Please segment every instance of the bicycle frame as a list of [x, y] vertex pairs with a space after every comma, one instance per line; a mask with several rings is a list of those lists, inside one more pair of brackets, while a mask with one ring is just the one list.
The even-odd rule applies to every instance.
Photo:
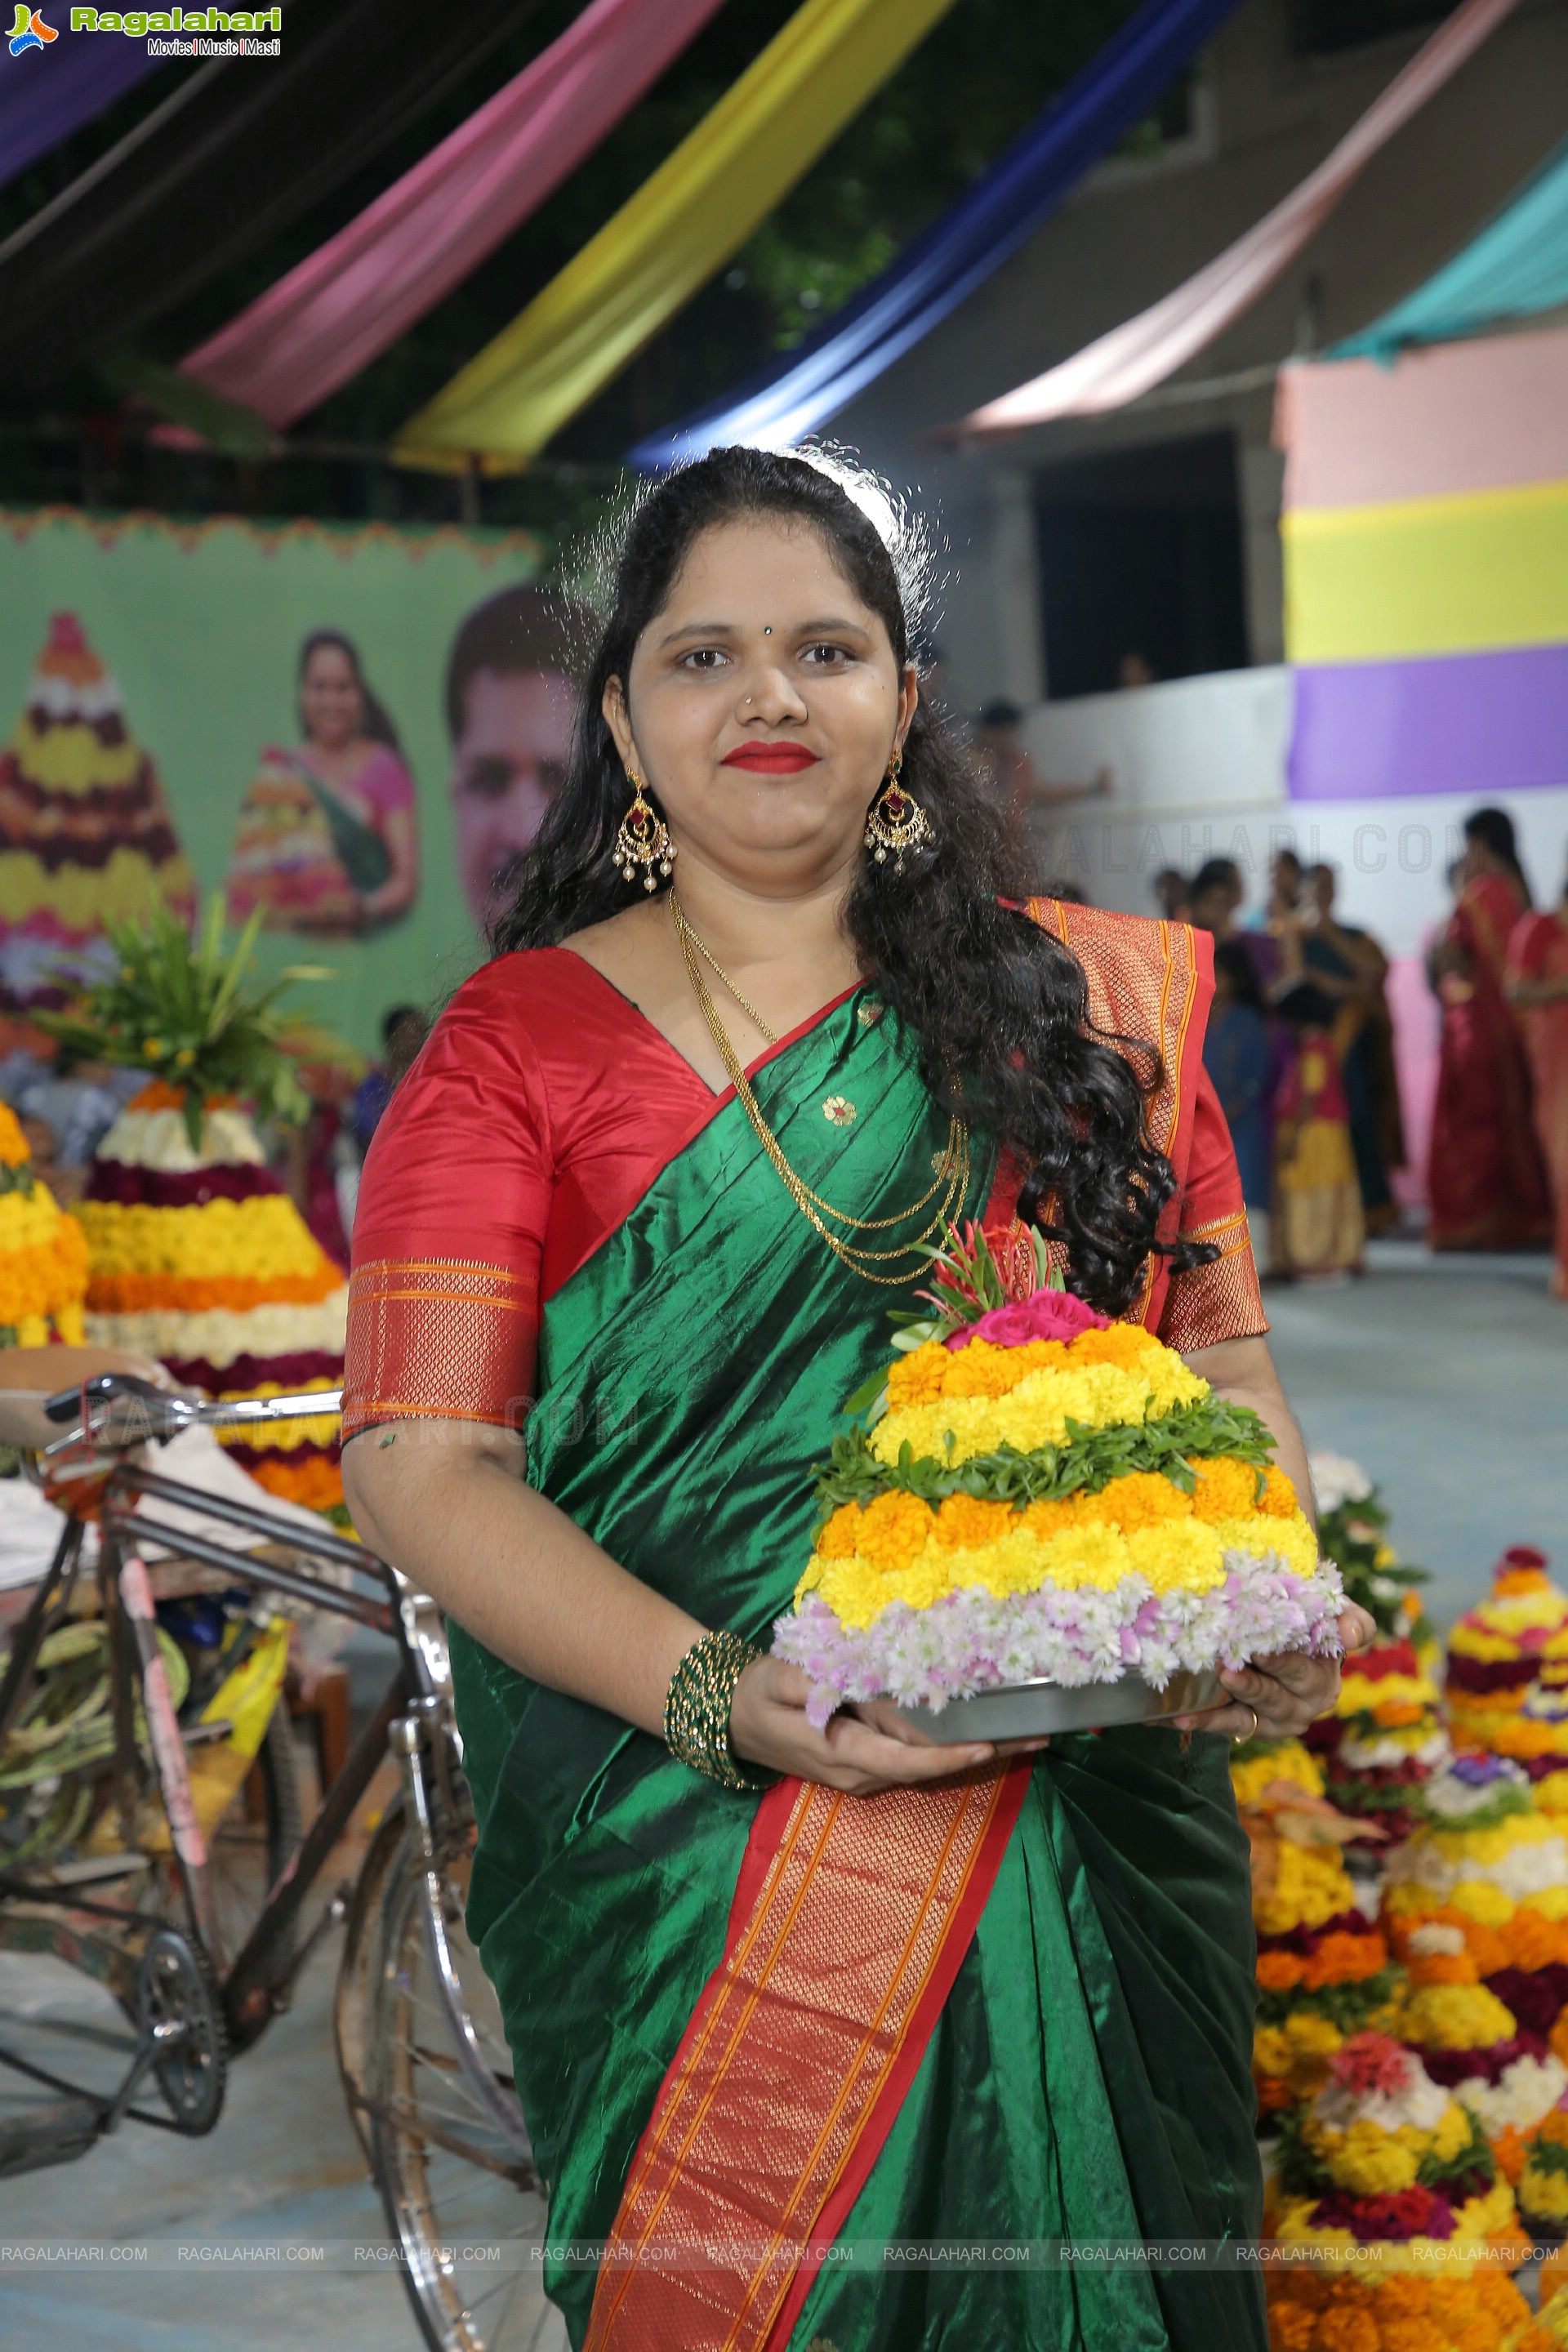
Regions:
[[[447, 1690], [446, 1652], [435, 1612], [388, 1564], [324, 1527], [318, 1533], [258, 1507], [189, 1487], [137, 1460], [125, 1459], [107, 1473], [96, 1514], [100, 1530], [100, 1582], [108, 1629], [116, 1800], [127, 1844], [131, 1843], [142, 1769], [133, 1728], [135, 1686], [140, 1684], [150, 1732], [156, 1730], [162, 1668], [144, 1594], [141, 1548], [151, 1541], [218, 1570], [236, 1583], [273, 1591], [384, 1633], [396, 1646], [396, 1665], [382, 1699], [324, 1796], [316, 1819], [276, 1880], [244, 1946], [217, 1976], [229, 2046], [240, 2050], [258, 2038], [306, 1955], [289, 1947], [302, 1904], [388, 1749], [393, 1725], [412, 1709], [416, 1722], [432, 1720]], [[12, 1899], [0, 1919], [0, 1945], [48, 1951], [100, 1979], [126, 2001], [135, 1975], [135, 1947], [153, 1916], [0, 1871], [0, 1895]], [[212, 1960], [203, 1846], [195, 1826], [183, 1742], [165, 1706], [165, 1725], [174, 1738], [152, 1738], [153, 1774], [171, 1829], [177, 1871], [192, 1935]], [[47, 1573], [19, 1626], [0, 1691], [0, 1737], [7, 1727], [43, 1638], [62, 1617], [79, 1562], [83, 1523], [71, 1516]], [[190, 1508], [270, 1544], [350, 1574], [345, 1587], [290, 1562], [261, 1559], [159, 1518], [146, 1505]]]

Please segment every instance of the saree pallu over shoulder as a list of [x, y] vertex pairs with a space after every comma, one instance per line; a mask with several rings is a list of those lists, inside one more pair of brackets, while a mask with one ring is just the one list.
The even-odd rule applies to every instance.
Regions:
[[1160, 1239], [1208, 1243], [1218, 1254], [1205, 1265], [1173, 1275], [1166, 1256], [1149, 1257], [1140, 1295], [1128, 1313], [1180, 1352], [1190, 1353], [1223, 1339], [1268, 1331], [1246, 1211], [1225, 1116], [1202, 1059], [1203, 1039], [1214, 992], [1213, 939], [1194, 928], [1038, 898], [1026, 901], [1025, 912], [1074, 951], [1085, 970], [1090, 1020], [1107, 1040], [1146, 1049], [1132, 1058], [1147, 1090], [1147, 1121], [1152, 1140], [1172, 1163], [1177, 1188], [1160, 1223]]

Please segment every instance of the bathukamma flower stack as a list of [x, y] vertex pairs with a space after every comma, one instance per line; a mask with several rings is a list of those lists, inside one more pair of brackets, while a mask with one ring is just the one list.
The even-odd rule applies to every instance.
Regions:
[[47, 1186], [34, 1175], [27, 1141], [12, 1110], [0, 1103], [0, 1346], [37, 1347], [57, 1340], [78, 1344], [83, 1339], [83, 1303], [88, 1281], [88, 1244], [78, 1219], [60, 1210]]
[[1131, 1670], [1161, 1690], [1174, 1674], [1290, 1649], [1335, 1654], [1342, 1588], [1283, 1475], [1269, 1465], [1273, 1438], [1255, 1414], [1221, 1402], [1177, 1354], [1137, 1325], [1110, 1321], [1066, 1291], [1043, 1286], [1043, 1265], [1021, 1226], [994, 1239], [970, 1229], [938, 1256], [932, 1314], [912, 1321], [866, 1416], [837, 1438], [818, 1486], [825, 1512], [791, 1614], [777, 1622], [774, 1650], [810, 1675], [812, 1719], [823, 1723], [837, 1704], [883, 1695], [936, 1708], [973, 1692], [1042, 1678], [1067, 1686], [1114, 1682]]
[[1259, 1989], [1254, 2047], [1254, 2072], [1262, 2116], [1273, 2118], [1318, 2090], [1337, 2051], [1358, 2029], [1392, 2023], [1403, 1979], [1374, 1921], [1365, 1916], [1341, 1851], [1355, 1836], [1356, 1825], [1325, 1801], [1321, 1768], [1300, 1741], [1258, 1742], [1237, 1752], [1231, 1767], [1240, 1818], [1249, 1840]]
[[1457, 1747], [1483, 1748], [1521, 1760], [1533, 1779], [1542, 1780], [1568, 1765], [1568, 1594], [1549, 1577], [1546, 1555], [1531, 1547], [1519, 1546], [1506, 1551], [1494, 1570], [1490, 1596], [1461, 1618], [1449, 1637], [1447, 1689], [1450, 1733]]
[[[161, 1359], [179, 1380], [221, 1398], [336, 1390], [341, 1384], [346, 1323], [346, 1275], [318, 1245], [294, 1202], [269, 1170], [249, 1106], [297, 1115], [306, 1106], [280, 1043], [281, 1025], [271, 1008], [285, 981], [252, 993], [244, 987], [255, 934], [253, 925], [230, 954], [222, 950], [222, 906], [215, 900], [198, 946], [169, 917], [155, 918], [148, 931], [116, 931], [117, 973], [68, 1016], [48, 1016], [48, 1024], [78, 1051], [139, 1066], [153, 1074], [101, 1139], [79, 1213], [90, 1252], [87, 1336]], [[271, 1493], [333, 1514], [341, 1512], [340, 1426], [335, 1413], [281, 1422], [258, 1444], [245, 1433], [220, 1432], [234, 1456]]]
[[1391, 1946], [1408, 1969], [1409, 1986], [1396, 2031], [1421, 2053], [1428, 2071], [1468, 2106], [1510, 2173], [1518, 2176], [1524, 2140], [1568, 2089], [1567, 2044], [1558, 2025], [1568, 1993], [1568, 1844], [1563, 1819], [1537, 1805], [1521, 1769], [1502, 1758], [1475, 1753], [1460, 1755], [1430, 1782], [1426, 1798], [1431, 1824], [1407, 1842], [1390, 1860], [1381, 1914]]

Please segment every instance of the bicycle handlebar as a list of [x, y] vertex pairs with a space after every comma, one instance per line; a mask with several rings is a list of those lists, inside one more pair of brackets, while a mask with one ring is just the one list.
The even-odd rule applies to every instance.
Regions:
[[342, 1390], [315, 1390], [274, 1397], [205, 1402], [159, 1388], [133, 1374], [107, 1372], [47, 1398], [43, 1412], [49, 1423], [76, 1424], [44, 1451], [49, 1455], [85, 1442], [101, 1449], [127, 1450], [148, 1441], [164, 1444], [188, 1427], [262, 1424], [338, 1412], [342, 1401]]

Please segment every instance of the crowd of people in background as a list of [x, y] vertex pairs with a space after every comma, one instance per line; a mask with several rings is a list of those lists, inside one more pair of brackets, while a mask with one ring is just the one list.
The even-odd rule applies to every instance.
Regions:
[[[1274, 1280], [1352, 1275], [1363, 1269], [1366, 1237], [1392, 1231], [1401, 1219], [1391, 1179], [1406, 1159], [1387, 991], [1388, 961], [1374, 937], [1336, 914], [1336, 869], [1282, 848], [1274, 858], [1265, 908], [1250, 927], [1239, 919], [1246, 887], [1237, 863], [1212, 858], [1190, 877], [1168, 867], [1153, 878], [1154, 899], [1167, 919], [1187, 920], [1214, 935], [1216, 991], [1204, 1058], [1232, 1127], [1258, 1260]], [[1507, 813], [1483, 807], [1465, 821], [1465, 853], [1449, 872], [1455, 904], [1430, 947], [1427, 974], [1441, 1013], [1438, 1076], [1426, 1174], [1427, 1240], [1434, 1249], [1513, 1250], [1555, 1243], [1553, 1294], [1568, 1297], [1568, 901], [1544, 913], [1534, 909]]]

